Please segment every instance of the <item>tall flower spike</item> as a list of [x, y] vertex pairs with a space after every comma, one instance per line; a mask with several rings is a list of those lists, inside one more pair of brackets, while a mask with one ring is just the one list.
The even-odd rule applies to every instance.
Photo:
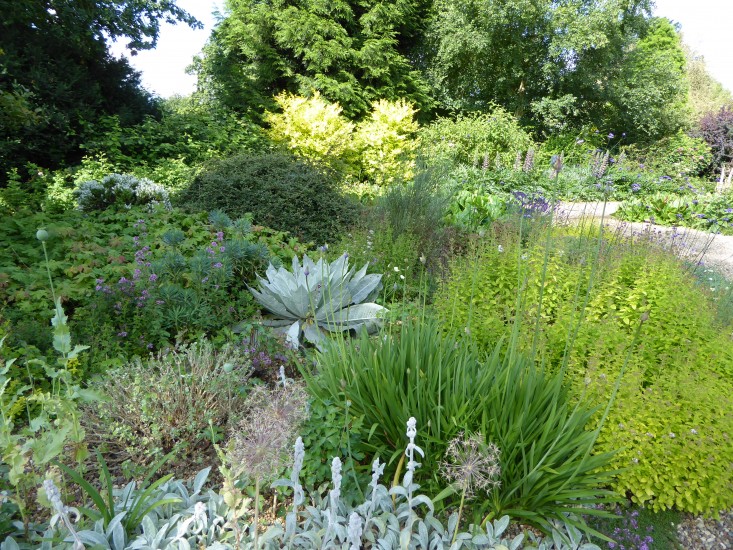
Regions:
[[53, 526], [60, 519], [65, 525], [74, 541], [73, 550], [84, 550], [85, 547], [79, 538], [77, 533], [74, 528], [69, 514], [76, 516], [74, 521], [78, 521], [80, 514], [76, 508], [69, 507], [63, 504], [60, 492], [52, 479], [46, 479], [43, 483], [44, 490], [49, 501], [52, 505], [56, 512], [55, 516], [51, 519], [50, 525]]
[[347, 535], [350, 545], [350, 550], [361, 550], [361, 538], [363, 530], [361, 518], [357, 512], [352, 512], [349, 518], [349, 521]]
[[407, 430], [406, 434], [409, 440], [407, 447], [405, 452], [408, 458], [406, 470], [403, 483], [408, 492], [408, 499], [412, 501], [412, 485], [415, 469], [421, 465], [415, 461], [415, 451], [424, 458], [424, 451], [413, 442], [417, 433], [416, 426], [416, 419], [411, 416], [407, 423]]

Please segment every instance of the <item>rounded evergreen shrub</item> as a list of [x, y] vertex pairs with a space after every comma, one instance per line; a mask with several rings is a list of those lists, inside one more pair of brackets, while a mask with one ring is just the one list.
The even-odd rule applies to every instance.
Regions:
[[182, 204], [195, 209], [210, 210], [219, 209], [234, 217], [241, 217], [247, 213], [251, 213], [256, 224], [291, 233], [303, 240], [318, 243], [333, 241], [341, 230], [356, 221], [359, 205], [339, 191], [337, 178], [331, 171], [283, 153], [268, 153], [259, 155], [240, 155], [214, 162], [207, 167], [181, 195]]

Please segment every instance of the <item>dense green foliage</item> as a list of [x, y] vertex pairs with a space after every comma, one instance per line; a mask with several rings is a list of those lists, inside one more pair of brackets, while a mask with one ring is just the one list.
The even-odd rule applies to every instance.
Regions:
[[[651, 16], [649, 0], [403, 0], [399, 1], [229, 0], [201, 58], [193, 60], [200, 88], [189, 97], [155, 100], [140, 88], [137, 74], [107, 52], [108, 39], [127, 38], [132, 52], [154, 46], [163, 19], [197, 25], [173, 0], [0, 2], [0, 247], [0, 375], [1, 533], [12, 532], [21, 548], [53, 545], [109, 547], [359, 547], [578, 548], [586, 525], [589, 513], [610, 517], [611, 503], [629, 498], [638, 506], [712, 515], [733, 505], [733, 401], [732, 286], [678, 230], [635, 233], [629, 239], [583, 220], [564, 227], [565, 207], [556, 201], [625, 201], [618, 214], [626, 218], [733, 233], [733, 200], [724, 183], [710, 180], [732, 169], [731, 97], [684, 46], [673, 23]], [[191, 478], [202, 462], [218, 465], [217, 492], [203, 490], [209, 469], [199, 472], [190, 490], [160, 469]], [[531, 530], [499, 544], [510, 517], [553, 536], [539, 543]], [[612, 536], [618, 545], [649, 545], [629, 529], [633, 515]], [[89, 460], [89, 446], [98, 449], [99, 480]], [[291, 471], [284, 471], [296, 435], [295, 457]], [[82, 510], [78, 528], [63, 515]], [[146, 479], [114, 488], [128, 475]], [[392, 488], [378, 484], [386, 468]], [[321, 347], [297, 346], [302, 336]]]
[[306, 96], [318, 91], [328, 100], [341, 105], [348, 117], [358, 117], [367, 114], [372, 103], [380, 99], [396, 100], [404, 98], [423, 109], [432, 105], [424, 80], [412, 65], [410, 56], [430, 8], [430, 1], [412, 0], [405, 2], [358, 2], [343, 0], [326, 4], [311, 0], [275, 0], [262, 3], [250, 0], [229, 0], [225, 17], [214, 30], [198, 66], [201, 87], [228, 108], [238, 111], [249, 109], [260, 111], [272, 105], [272, 97], [283, 91]]
[[[598, 405], [608, 401], [623, 370], [619, 393], [598, 441], [597, 451], [624, 449], [613, 462], [617, 468], [627, 468], [615, 478], [614, 487], [621, 492], [630, 492], [636, 502], [646, 502], [655, 509], [674, 507], [693, 512], [714, 512], [731, 504], [716, 488], [731, 485], [727, 440], [732, 429], [731, 402], [721, 396], [728, 391], [733, 370], [733, 350], [728, 332], [721, 329], [709, 299], [680, 268], [677, 261], [653, 250], [654, 233], [634, 242], [607, 240], [602, 244], [594, 233], [562, 233], [521, 246], [504, 234], [480, 247], [474, 256], [455, 262], [451, 277], [436, 298], [436, 310], [454, 327], [464, 327], [471, 339], [487, 350], [518, 321], [523, 325], [523, 347], [550, 368], [567, 370], [566, 382], [576, 396]], [[689, 440], [704, 426], [716, 425], [699, 445]], [[705, 458], [712, 448], [725, 457], [721, 462], [706, 462]], [[700, 398], [705, 392], [720, 396], [719, 400]]]
[[0, 4], [3, 19], [0, 25], [0, 103], [3, 107], [0, 117], [0, 184], [5, 181], [6, 173], [13, 168], [25, 171], [27, 161], [50, 169], [80, 161], [79, 145], [101, 130], [95, 123], [103, 115], [118, 115], [123, 125], [134, 123], [155, 110], [151, 96], [141, 88], [138, 74], [133, 71], [127, 61], [114, 58], [108, 53], [106, 39], [127, 38], [132, 49], [152, 48], [157, 40], [161, 18], [181, 21], [193, 26], [198, 22], [169, 0], [161, 2], [133, 1], [114, 2], [107, 0], [80, 3], [69, 0], [47, 0], [36, 2], [19, 2], [3, 0]]
[[359, 207], [341, 192], [335, 175], [325, 168], [310, 164], [288, 154], [270, 153], [261, 155], [240, 155], [211, 163], [199, 174], [188, 188], [182, 192], [180, 199], [187, 206], [201, 210], [221, 209], [232, 217], [238, 217], [250, 213], [254, 223], [290, 233], [305, 241], [320, 244], [334, 241], [339, 231], [354, 221]]
[[722, 194], [709, 194], [705, 193], [684, 197], [677, 197], [662, 193], [623, 202], [615, 214], [618, 218], [628, 221], [651, 221], [657, 224], [676, 227], [680, 226], [729, 235], [733, 234], [733, 195], [730, 191]]
[[480, 432], [487, 442], [495, 443], [500, 450], [501, 484], [489, 490], [483, 504], [476, 504], [482, 514], [492, 518], [507, 514], [548, 530], [550, 518], [562, 520], [568, 512], [580, 513], [583, 505], [608, 501], [612, 495], [601, 488], [611, 474], [607, 468], [613, 453], [590, 454], [597, 434], [586, 429], [593, 410], [573, 406], [562, 384], [562, 376], [548, 374], [517, 353], [511, 343], [507, 347], [500, 341], [485, 358], [464, 342], [443, 335], [440, 325], [428, 319], [403, 322], [400, 333], [371, 341], [364, 333], [355, 343], [344, 342], [332, 345], [318, 357], [318, 370], [305, 376], [309, 388], [317, 397], [341, 406], [348, 401], [348, 412], [374, 428], [369, 441], [361, 441], [355, 449], [373, 453], [387, 453], [391, 464], [401, 453], [400, 444], [404, 424], [411, 415], [425, 428], [422, 446], [425, 453], [420, 462], [436, 476], [438, 459], [443, 456], [450, 441], [461, 431], [468, 433]]

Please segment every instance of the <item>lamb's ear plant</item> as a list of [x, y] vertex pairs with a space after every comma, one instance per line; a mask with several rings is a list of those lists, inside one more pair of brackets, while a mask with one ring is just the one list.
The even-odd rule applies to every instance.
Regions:
[[143, 480], [138, 484], [134, 481], [130, 482], [119, 492], [115, 491], [110, 473], [106, 463], [101, 453], [97, 452], [97, 457], [102, 485], [103, 494], [85, 480], [82, 474], [60, 463], [55, 463], [65, 474], [81, 488], [83, 492], [94, 504], [96, 509], [83, 507], [79, 509], [82, 513], [93, 521], [100, 523], [105, 533], [113, 534], [118, 525], [126, 537], [130, 536], [145, 516], [159, 507], [178, 502], [177, 497], [168, 497], [156, 495], [156, 490], [172, 478], [172, 474], [165, 475], [150, 483], [152, 479], [174, 454], [170, 453], [152, 466]]
[[381, 274], [367, 274], [368, 263], [359, 270], [349, 266], [348, 254], [344, 254], [330, 264], [322, 258], [315, 263], [305, 254], [301, 265], [297, 257], [293, 257], [291, 272], [281, 266], [278, 270], [271, 264], [266, 271], [266, 279], [257, 275], [259, 289], [249, 288], [255, 299], [272, 314], [264, 321], [266, 325], [279, 328], [286, 336], [288, 343], [297, 348], [301, 341], [301, 335], [309, 342], [319, 347], [323, 345], [328, 332], [342, 332], [364, 328], [372, 333], [380, 324], [380, 316], [387, 311], [384, 307], [370, 301], [377, 297], [381, 286]]

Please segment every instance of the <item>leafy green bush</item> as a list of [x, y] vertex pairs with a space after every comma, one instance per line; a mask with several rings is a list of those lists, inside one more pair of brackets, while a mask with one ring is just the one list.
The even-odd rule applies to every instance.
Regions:
[[275, 99], [283, 113], [268, 113], [265, 118], [270, 125], [269, 135], [274, 142], [285, 145], [293, 154], [330, 167], [347, 175], [356, 176], [358, 171], [356, 167], [358, 154], [353, 140], [354, 124], [341, 115], [341, 106], [323, 100], [317, 91], [312, 97], [308, 98], [285, 93], [278, 95]]
[[[569, 394], [562, 388], [562, 377], [545, 372], [517, 353], [512, 341], [507, 346], [499, 342], [485, 358], [466, 343], [444, 335], [439, 324], [428, 319], [403, 321], [400, 333], [370, 340], [364, 332], [359, 340], [332, 345], [318, 356], [318, 371], [304, 374], [310, 393], [336, 406], [349, 402], [349, 414], [363, 419], [365, 426], [372, 426], [372, 437], [355, 447], [364, 453], [391, 453], [390, 463], [400, 457], [403, 425], [413, 415], [425, 429], [420, 445], [426, 453], [421, 462], [433, 478], [427, 480], [431, 487], [439, 486], [437, 462], [445, 453], [448, 444], [461, 430], [471, 433], [481, 432], [488, 442], [496, 443], [501, 453], [501, 485], [490, 490], [479, 510], [490, 519], [506, 514], [550, 532], [552, 520], [566, 521], [566, 513], [583, 511], [582, 506], [606, 501], [611, 494], [600, 488], [611, 479], [606, 467], [613, 455], [609, 453], [590, 454], [597, 435], [586, 427], [594, 410], [571, 406]], [[404, 456], [396, 470], [401, 469]]]
[[677, 197], [662, 193], [623, 202], [615, 213], [616, 217], [628, 221], [650, 221], [656, 224], [672, 226], [681, 226], [728, 235], [733, 235], [733, 191], [720, 194], [699, 194], [687, 197]]
[[[98, 372], [128, 352], [148, 354], [147, 344], [162, 345], [168, 340], [162, 332], [161, 323], [168, 324], [167, 331], [175, 337], [172, 319], [176, 300], [165, 306], [154, 302], [161, 297], [146, 297], [144, 307], [138, 307], [137, 298], [145, 290], [152, 295], [165, 285], [176, 284], [190, 295], [192, 288], [198, 302], [207, 308], [208, 314], [194, 319], [185, 338], [190, 340], [203, 331], [214, 333], [254, 311], [254, 303], [245, 285], [254, 281], [254, 272], [267, 264], [268, 256], [275, 262], [303, 253], [305, 249], [298, 241], [274, 230], [260, 227], [234, 226], [220, 215], [210, 221], [207, 213], [189, 214], [179, 209], [151, 213], [139, 208], [128, 210], [95, 211], [87, 214], [74, 210], [59, 214], [38, 213], [0, 218], [0, 244], [14, 253], [0, 256], [0, 304], [3, 318], [10, 322], [9, 345], [30, 350], [35, 345], [43, 355], [52, 347], [45, 328], [50, 318], [47, 305], [51, 299], [47, 274], [41, 268], [43, 256], [35, 237], [38, 227], [45, 227], [51, 238], [47, 242], [50, 271], [78, 338], [92, 347], [82, 358], [81, 370], [86, 373], [91, 369]], [[223, 286], [210, 279], [204, 284], [193, 275], [207, 267], [228, 282]], [[207, 251], [219, 231], [224, 232], [223, 251], [217, 251], [218, 260], [212, 259]], [[135, 286], [139, 294], [119, 292], [119, 312], [111, 299], [123, 277], [127, 280], [121, 286]], [[152, 269], [166, 260], [178, 272], [167, 276], [168, 267], [158, 273]], [[212, 268], [217, 261], [222, 264], [223, 271]], [[181, 232], [184, 238], [173, 245], [171, 239], [180, 239]], [[112, 293], [101, 292], [106, 284]], [[122, 332], [128, 332], [127, 337], [117, 336]], [[160, 278], [150, 281], [152, 273]]]
[[159, 204], [169, 209], [171, 207], [168, 192], [161, 186], [145, 178], [139, 179], [131, 175], [111, 174], [98, 181], [94, 180], [81, 183], [74, 193], [80, 210], [85, 211], [106, 209], [113, 205], [120, 207], [129, 208], [133, 206], [147, 205], [153, 207]]
[[681, 130], [677, 134], [661, 139], [641, 152], [629, 150], [626, 152], [635, 160], [644, 164], [648, 169], [661, 176], [668, 176], [676, 178], [682, 178], [686, 176], [698, 176], [703, 174], [710, 165], [712, 161], [711, 147], [700, 137], [691, 137]]
[[[519, 320], [521, 347], [551, 369], [564, 368], [566, 383], [576, 399], [586, 398], [591, 406], [606, 404], [623, 367], [625, 371], [618, 395], [595, 448], [599, 453], [623, 449], [613, 461], [613, 468], [624, 469], [616, 476], [613, 487], [621, 493], [630, 492], [634, 499], [658, 510], [674, 506], [684, 511], [713, 513], [732, 504], [727, 491], [719, 492], [714, 487], [729, 487], [732, 482], [728, 439], [733, 431], [733, 402], [729, 396], [733, 362], [730, 329], [720, 326], [715, 308], [676, 259], [654, 248], [653, 233], [631, 241], [606, 239], [600, 244], [597, 231], [556, 231], [548, 240], [534, 239], [520, 247], [516, 235], [488, 242], [473, 255], [455, 262], [450, 278], [434, 299], [438, 315], [456, 327], [464, 327], [471, 339], [487, 350]], [[710, 454], [723, 456], [722, 462], [705, 462]], [[688, 439], [697, 432], [705, 434], [706, 440]], [[708, 391], [713, 399], [701, 397]], [[646, 318], [638, 335], [639, 323]]]
[[128, 352], [146, 353], [149, 349], [159, 349], [173, 338], [188, 333], [190, 339], [202, 334], [213, 334], [256, 312], [256, 307], [247, 289], [247, 283], [253, 280], [256, 271], [266, 266], [271, 257], [266, 246], [254, 242], [249, 221], [243, 218], [234, 222], [221, 212], [213, 211], [209, 217], [210, 224], [207, 246], [192, 250], [185, 233], [179, 229], [169, 229], [160, 235], [157, 241], [149, 239], [148, 226], [142, 218], [134, 224], [139, 233], [132, 238], [135, 245], [134, 264], [128, 266], [128, 270], [120, 279], [107, 281], [102, 277], [95, 280], [96, 299], [85, 309], [87, 328], [93, 335], [95, 326], [114, 327], [114, 339]]
[[397, 182], [406, 182], [412, 179], [417, 145], [414, 137], [419, 125], [413, 120], [416, 112], [413, 106], [404, 100], [393, 101], [381, 100], [372, 104], [372, 112], [369, 117], [357, 125], [354, 137], [360, 156], [361, 172], [362, 176], [380, 186], [388, 185]]
[[92, 407], [86, 407], [83, 419], [88, 435], [88, 440], [110, 457], [114, 457], [114, 465], [130, 469], [134, 474], [172, 451], [176, 454], [176, 469], [183, 473], [191, 471], [191, 465], [186, 456], [202, 465], [216, 459], [211, 442], [221, 438], [236, 424], [238, 411], [242, 408], [250, 374], [250, 363], [242, 352], [232, 347], [217, 352], [209, 342], [199, 341], [158, 355], [147, 360], [135, 359], [121, 367], [112, 370], [92, 385], [107, 398]]
[[374, 184], [381, 186], [398, 181], [407, 181], [412, 174], [416, 144], [413, 140], [413, 135], [417, 130], [417, 124], [414, 120], [415, 108], [404, 100], [393, 101], [381, 100], [374, 103], [370, 116], [356, 125], [341, 115], [341, 106], [323, 100], [316, 91], [312, 97], [306, 98], [283, 93], [275, 98], [282, 113], [269, 113], [266, 118], [270, 125], [269, 136], [277, 143], [285, 145], [293, 154], [333, 168], [350, 180], [367, 179]]
[[491, 112], [478, 114], [459, 114], [455, 119], [441, 118], [420, 130], [420, 155], [431, 164], [438, 164], [446, 162], [453, 167], [462, 164], [476, 166], [485, 161], [494, 165], [497, 154], [503, 166], [511, 166], [517, 154], [526, 151], [533, 146], [531, 138], [519, 125], [516, 119], [502, 108], [497, 106]]
[[287, 154], [273, 153], [261, 155], [240, 155], [212, 163], [196, 177], [190, 187], [182, 193], [181, 200], [186, 206], [205, 211], [220, 209], [235, 218], [251, 213], [255, 223], [291, 233], [301, 239], [318, 243], [333, 242], [344, 228], [353, 223], [357, 216], [358, 206], [340, 192], [334, 174]]

